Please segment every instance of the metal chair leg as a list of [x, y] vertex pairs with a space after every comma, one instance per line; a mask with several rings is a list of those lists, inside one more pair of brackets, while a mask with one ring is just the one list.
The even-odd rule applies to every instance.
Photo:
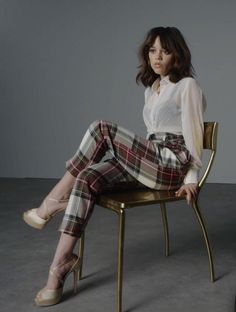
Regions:
[[79, 240], [79, 245], [78, 256], [80, 257], [81, 261], [81, 263], [78, 274], [78, 280], [81, 280], [82, 278], [82, 270], [83, 262], [84, 248], [85, 232], [85, 230]]
[[123, 273], [123, 258], [124, 244], [125, 224], [125, 211], [122, 209], [120, 209], [118, 213], [119, 217], [119, 232], [118, 253], [118, 278], [117, 282], [118, 282], [117, 286], [118, 304], [117, 310], [118, 312], [122, 312], [122, 293]]
[[192, 206], [197, 217], [199, 223], [201, 227], [205, 242], [207, 249], [209, 262], [211, 281], [213, 282], [215, 281], [215, 277], [213, 260], [212, 251], [209, 240], [205, 224], [204, 223], [203, 218], [200, 211], [198, 206], [197, 201], [193, 201], [192, 204]]
[[160, 203], [161, 210], [162, 216], [163, 225], [164, 229], [165, 243], [165, 255], [168, 256], [169, 256], [170, 252], [169, 234], [168, 223], [166, 209], [165, 203]]

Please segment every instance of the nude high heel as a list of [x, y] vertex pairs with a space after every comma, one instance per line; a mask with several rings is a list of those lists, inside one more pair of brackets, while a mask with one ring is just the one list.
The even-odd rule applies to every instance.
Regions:
[[[73, 254], [72, 253], [72, 258], [67, 262], [65, 262], [61, 264], [50, 269], [50, 274], [56, 276], [56, 277], [60, 282], [60, 288], [54, 289], [50, 289], [44, 288], [40, 290], [37, 294], [35, 298], [35, 301], [36, 305], [41, 306], [49, 306], [54, 305], [60, 302], [61, 301], [64, 283], [68, 275], [72, 272], [73, 272], [74, 276], [74, 294], [78, 293], [77, 292], [78, 272], [81, 263], [80, 259], [77, 255]], [[57, 269], [62, 266], [69, 263], [70, 261], [71, 263], [71, 268], [67, 272], [63, 278], [56, 273]]]
[[[38, 214], [36, 212], [37, 208], [34, 208], [27, 211], [23, 213], [23, 220], [29, 225], [37, 229], [43, 229], [48, 222], [50, 221], [53, 216], [62, 211], [65, 210], [69, 200], [67, 197], [67, 199], [59, 200], [51, 197], [47, 197], [43, 202], [43, 206], [45, 210], [46, 214], [46, 219], [44, 219], [38, 216]], [[49, 211], [48, 206], [50, 205], [49, 202], [49, 201], [53, 202], [57, 202], [59, 207], [56, 211], [50, 214]]]

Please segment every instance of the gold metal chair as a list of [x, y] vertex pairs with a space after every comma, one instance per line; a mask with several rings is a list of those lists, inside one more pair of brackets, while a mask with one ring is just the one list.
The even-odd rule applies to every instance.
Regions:
[[[168, 224], [165, 203], [174, 201], [185, 200], [185, 197], [176, 197], [174, 191], [160, 191], [151, 189], [147, 187], [137, 188], [131, 183], [126, 183], [124, 188], [114, 190], [110, 189], [108, 193], [105, 189], [97, 200], [97, 204], [118, 214], [119, 222], [118, 262], [117, 295], [118, 302], [117, 309], [118, 312], [122, 312], [122, 292], [123, 270], [123, 257], [124, 245], [125, 223], [125, 211], [126, 209], [138, 206], [144, 206], [154, 204], [160, 204], [164, 228], [165, 242], [165, 253], [168, 257], [170, 253]], [[207, 250], [208, 255], [211, 281], [214, 282], [215, 278], [212, 250], [210, 244], [206, 228], [198, 204], [198, 197], [212, 166], [216, 151], [218, 122], [204, 122], [204, 137], [203, 148], [211, 151], [211, 154], [207, 166], [198, 184], [199, 190], [198, 194], [191, 204], [201, 228]], [[83, 257], [85, 234], [84, 232], [79, 242], [79, 252], [78, 252], [82, 262], [83, 262]], [[79, 279], [82, 279], [82, 263], [79, 274]]]

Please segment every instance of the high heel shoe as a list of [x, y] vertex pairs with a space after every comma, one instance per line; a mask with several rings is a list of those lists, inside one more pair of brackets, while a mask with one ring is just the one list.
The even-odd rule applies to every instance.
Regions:
[[[43, 229], [46, 224], [50, 221], [52, 217], [61, 211], [65, 210], [69, 200], [67, 197], [67, 199], [59, 200], [51, 197], [47, 197], [43, 202], [43, 206], [45, 210], [46, 214], [46, 219], [44, 219], [38, 216], [38, 215], [36, 212], [37, 208], [34, 208], [27, 211], [23, 213], [23, 220], [29, 225], [37, 229]], [[62, 206], [54, 212], [50, 214], [48, 209], [48, 205], [47, 201], [50, 201], [57, 202], [59, 206]]]
[[[60, 288], [54, 289], [50, 289], [44, 288], [40, 290], [37, 294], [35, 298], [35, 303], [39, 306], [49, 306], [54, 305], [60, 302], [62, 295], [64, 283], [68, 275], [72, 272], [74, 273], [74, 291], [75, 295], [77, 293], [78, 271], [80, 267], [81, 261], [80, 263], [80, 259], [77, 255], [73, 254], [72, 253], [72, 258], [67, 262], [65, 262], [51, 269], [50, 269], [49, 273], [52, 275], [56, 276], [60, 283]], [[69, 264], [71, 262], [71, 267], [64, 276], [63, 278], [58, 274], [56, 272], [57, 269], [62, 266], [66, 264]]]

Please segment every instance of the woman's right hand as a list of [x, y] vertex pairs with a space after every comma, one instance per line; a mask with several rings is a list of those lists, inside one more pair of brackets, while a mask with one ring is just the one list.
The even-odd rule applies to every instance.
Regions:
[[191, 202], [196, 196], [198, 192], [198, 184], [196, 183], [189, 183], [181, 186], [175, 193], [177, 197], [178, 197], [182, 196], [186, 194], [186, 199], [188, 204], [192, 203]]

